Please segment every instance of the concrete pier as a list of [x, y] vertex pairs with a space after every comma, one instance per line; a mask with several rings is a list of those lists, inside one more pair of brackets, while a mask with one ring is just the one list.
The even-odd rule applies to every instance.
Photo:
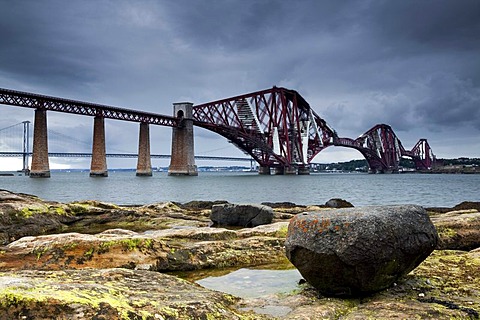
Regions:
[[284, 167], [284, 174], [287, 175], [295, 175], [297, 174], [297, 170], [296, 167], [292, 166], [288, 167]]
[[274, 167], [273, 170], [273, 174], [276, 175], [284, 175], [285, 173], [285, 167]]
[[309, 165], [305, 165], [303, 166], [299, 166], [298, 169], [298, 175], [309, 175], [310, 173], [310, 167]]
[[259, 166], [258, 169], [258, 173], [261, 175], [269, 175], [271, 174], [270, 167], [268, 166]]
[[136, 176], [152, 176], [152, 171], [150, 149], [150, 144], [149, 127], [148, 123], [140, 123], [139, 137], [138, 154], [137, 167], [136, 172]]
[[46, 110], [36, 109], [35, 112], [34, 128], [33, 147], [32, 162], [31, 166], [30, 177], [35, 178], [39, 177], [44, 178], [50, 177], [49, 161], [48, 156], [48, 146], [47, 127], [47, 123]]
[[93, 136], [92, 157], [91, 162], [90, 177], [107, 177], [108, 175], [106, 157], [105, 137], [105, 133], [104, 118], [101, 116], [95, 116], [94, 123]]
[[193, 120], [193, 104], [186, 102], [184, 103], [173, 103], [175, 117], [182, 119], [181, 124], [177, 127], [173, 127], [172, 139], [171, 162], [168, 171], [168, 175], [177, 175], [196, 176], [198, 175], [197, 166], [195, 165], [194, 152]]

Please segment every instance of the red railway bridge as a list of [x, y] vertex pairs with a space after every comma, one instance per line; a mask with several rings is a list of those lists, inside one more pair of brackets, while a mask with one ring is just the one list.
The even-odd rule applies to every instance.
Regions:
[[426, 139], [422, 139], [410, 150], [405, 149], [391, 127], [385, 124], [378, 124], [356, 139], [339, 137], [336, 131], [312, 109], [306, 100], [297, 91], [278, 87], [198, 105], [190, 103], [173, 103], [174, 115], [170, 116], [42, 95], [5, 89], [0, 89], [0, 104], [31, 108], [35, 109], [34, 134], [31, 177], [50, 177], [48, 158], [48, 145], [46, 111], [52, 111], [93, 116], [94, 122], [91, 169], [90, 176], [107, 176], [104, 118], [140, 122], [137, 170], [137, 175], [151, 175], [149, 124], [173, 127], [171, 162], [169, 168], [169, 175], [198, 175], [194, 157], [194, 142], [193, 127], [198, 126], [217, 133], [224, 137], [259, 163], [259, 174], [270, 174], [272, 168], [275, 174], [308, 174], [310, 161], [320, 152], [329, 146], [338, 146], [356, 149], [366, 158], [371, 173], [380, 173], [398, 172], [400, 159], [409, 156], [414, 162], [417, 170], [430, 170], [434, 164], [435, 157]]

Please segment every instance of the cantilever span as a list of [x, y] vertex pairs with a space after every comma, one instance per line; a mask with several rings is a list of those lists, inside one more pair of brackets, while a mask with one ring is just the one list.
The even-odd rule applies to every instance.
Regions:
[[435, 158], [426, 139], [421, 139], [412, 150], [405, 150], [390, 126], [383, 124], [378, 124], [356, 139], [344, 138], [339, 137], [334, 129], [322, 118], [318, 115], [298, 92], [284, 88], [273, 87], [269, 89], [194, 106], [193, 111], [194, 124], [215, 132], [225, 137], [246, 153], [251, 155], [260, 165], [260, 172], [268, 174], [271, 168], [275, 169], [277, 173], [307, 173], [309, 164], [318, 153], [330, 146], [339, 146], [357, 149], [366, 158], [371, 172], [396, 172], [399, 168], [400, 157], [409, 157], [413, 159], [417, 168], [421, 170], [429, 170], [433, 165]]
[[296, 91], [278, 87], [274, 87], [270, 89], [247, 94], [194, 106], [193, 111], [194, 124], [222, 135], [246, 153], [252, 156], [260, 165], [261, 173], [269, 174], [270, 168], [274, 168], [277, 173], [295, 173], [297, 169], [300, 174], [307, 173], [309, 164], [316, 155], [331, 143], [336, 136], [336, 132], [327, 124], [325, 120], [318, 116], [302, 96]]
[[201, 127], [221, 135], [258, 162], [260, 174], [270, 174], [270, 169], [279, 174], [308, 174], [310, 161], [320, 152], [329, 146], [338, 146], [356, 149], [366, 158], [371, 172], [398, 172], [400, 157], [411, 157], [419, 170], [428, 170], [434, 165], [435, 157], [426, 139], [422, 139], [410, 150], [405, 149], [391, 127], [385, 124], [378, 124], [356, 139], [339, 137], [336, 131], [322, 118], [313, 109], [309, 104], [297, 91], [279, 87], [273, 88], [197, 105], [189, 103], [174, 103], [174, 116], [169, 116], [29, 93], [0, 88], [0, 104], [31, 108], [35, 108], [34, 148], [33, 152], [32, 171], [39, 176], [49, 176], [46, 128], [46, 111], [53, 111], [91, 116], [95, 116], [91, 174], [106, 177], [104, 118], [138, 122], [141, 124], [139, 143], [139, 152], [142, 156], [136, 171], [149, 176], [151, 171], [148, 129], [149, 124], [173, 127], [172, 144], [172, 158], [170, 167], [172, 174], [197, 175], [193, 153], [193, 126]]
[[426, 139], [420, 139], [414, 147], [410, 150], [406, 150], [390, 126], [385, 124], [377, 124], [355, 140], [348, 138], [338, 138], [334, 140], [334, 145], [339, 146], [352, 148], [357, 150], [366, 158], [370, 171], [375, 173], [398, 172], [401, 157], [410, 157], [414, 162], [417, 170], [428, 170], [432, 168], [435, 161], [435, 157]]

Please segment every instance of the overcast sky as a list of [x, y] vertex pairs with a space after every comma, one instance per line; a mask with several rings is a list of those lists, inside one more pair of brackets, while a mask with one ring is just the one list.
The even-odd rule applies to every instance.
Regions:
[[[421, 138], [427, 138], [438, 158], [480, 157], [480, 0], [389, 1], [245, 0], [217, 0], [128, 1], [0, 0], [0, 87], [172, 115], [172, 102], [189, 101], [197, 104], [278, 86], [297, 90], [310, 104], [341, 136], [355, 138], [377, 123], [390, 124], [406, 148], [410, 149]], [[75, 145], [50, 145], [50, 151], [90, 152], [93, 118], [49, 112], [48, 117], [49, 130], [77, 138]], [[138, 124], [106, 119], [107, 152], [137, 152]], [[196, 127], [196, 155], [245, 156], [221, 137]], [[0, 105], [0, 129], [25, 120], [33, 121], [33, 110]], [[151, 127], [152, 153], [171, 153], [171, 128]], [[313, 162], [345, 161], [363, 158], [356, 150], [331, 147], [319, 154]], [[68, 164], [71, 159], [51, 159], [54, 165]], [[76, 160], [75, 166], [88, 167], [88, 160]], [[122, 166], [118, 161], [109, 159], [109, 167]]]

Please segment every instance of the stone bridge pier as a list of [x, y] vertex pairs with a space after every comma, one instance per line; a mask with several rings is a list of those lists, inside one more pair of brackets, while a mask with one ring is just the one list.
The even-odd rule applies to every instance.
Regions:
[[94, 121], [93, 136], [92, 155], [90, 173], [90, 177], [107, 177], [108, 175], [107, 165], [106, 158], [105, 133], [104, 116], [95, 116]]
[[173, 103], [174, 112], [174, 116], [181, 120], [180, 125], [176, 127], [173, 127], [172, 135], [172, 139], [171, 162], [168, 171], [168, 175], [198, 176], [197, 166], [195, 165], [194, 150], [193, 119], [193, 104], [188, 102], [183, 103]]
[[48, 154], [48, 148], [47, 125], [47, 117], [45, 109], [36, 109], [35, 112], [34, 126], [33, 149], [30, 177], [33, 178], [41, 177], [42, 178], [50, 177], [49, 161]]
[[136, 174], [138, 176], [152, 176], [151, 156], [150, 151], [149, 123], [140, 123], [139, 136], [138, 154]]

